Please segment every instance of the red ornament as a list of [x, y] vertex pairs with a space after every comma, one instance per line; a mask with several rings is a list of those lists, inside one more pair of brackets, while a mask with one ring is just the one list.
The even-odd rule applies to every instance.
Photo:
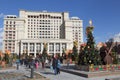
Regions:
[[120, 66], [118, 66], [118, 69], [120, 69]]
[[100, 69], [97, 67], [96, 70], [97, 71]]
[[112, 70], [114, 70], [114, 67], [112, 67]]
[[108, 68], [105, 67], [102, 69], [106, 70]]

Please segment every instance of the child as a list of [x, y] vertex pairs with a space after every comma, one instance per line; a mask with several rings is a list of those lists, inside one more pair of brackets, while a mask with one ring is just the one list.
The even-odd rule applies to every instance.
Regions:
[[38, 65], [39, 65], [37, 60], [35, 64], [36, 69], [38, 69]]

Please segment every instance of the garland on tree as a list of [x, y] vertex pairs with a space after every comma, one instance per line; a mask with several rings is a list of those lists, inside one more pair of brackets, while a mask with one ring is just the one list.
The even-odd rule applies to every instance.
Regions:
[[79, 55], [79, 60], [78, 64], [83, 65], [89, 65], [93, 64], [96, 65], [100, 65], [101, 63], [101, 59], [99, 53], [95, 47], [95, 43], [94, 38], [92, 33], [94, 28], [92, 25], [92, 22], [90, 22], [90, 27], [89, 25], [86, 29], [87, 41], [87, 42], [85, 47], [82, 47], [82, 48]]

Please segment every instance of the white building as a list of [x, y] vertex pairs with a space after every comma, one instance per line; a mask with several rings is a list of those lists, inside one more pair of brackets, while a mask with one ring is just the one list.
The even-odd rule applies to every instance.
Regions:
[[18, 17], [15, 15], [7, 15], [4, 19], [4, 29], [3, 46], [3, 52], [5, 52], [5, 50], [10, 50], [12, 54], [13, 53], [20, 54], [26, 53], [29, 55], [31, 54], [35, 56], [40, 53], [42, 53], [43, 49], [43, 44], [45, 43], [49, 44], [47, 46], [48, 53], [51, 54], [59, 53], [62, 54], [62, 52], [63, 48], [67, 50], [71, 50], [73, 47], [73, 41], [77, 40], [79, 45], [80, 44], [83, 42], [83, 22], [78, 17], [74, 17], [70, 18], [68, 12], [49, 12], [45, 11], [39, 12], [32, 11], [20, 10], [19, 15], [19, 17]]

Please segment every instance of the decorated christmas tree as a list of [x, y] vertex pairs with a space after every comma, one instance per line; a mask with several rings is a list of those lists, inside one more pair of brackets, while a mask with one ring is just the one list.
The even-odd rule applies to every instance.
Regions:
[[62, 58], [65, 59], [66, 59], [66, 55], [65, 50], [66, 49], [62, 48]]
[[[79, 59], [81, 59], [79, 60], [80, 62], [77, 63], [82, 64], [82, 65], [91, 65], [91, 64], [94, 64], [94, 65], [100, 65], [101, 64], [101, 59], [100, 56], [96, 48], [95, 48], [95, 41], [94, 41], [94, 37], [93, 37], [93, 29], [95, 28], [93, 27], [91, 19], [89, 22], [90, 25], [86, 28], [87, 43], [86, 43], [86, 46], [84, 47], [84, 49], [82, 49], [82, 51], [81, 50], [79, 55]], [[80, 60], [81, 60], [81, 61]], [[81, 62], [82, 62], [82, 63]]]
[[78, 52], [78, 48], [77, 50], [78, 46], [78, 42], [76, 41], [74, 41], [74, 43], [72, 51], [73, 51], [72, 54], [72, 60], [75, 61], [77, 60]]
[[42, 60], [44, 63], [48, 55], [47, 54], [47, 43], [44, 43], [44, 46], [42, 54]]
[[7, 64], [11, 63], [10, 62], [10, 52], [11, 51], [7, 50], [6, 49], [4, 58]]

